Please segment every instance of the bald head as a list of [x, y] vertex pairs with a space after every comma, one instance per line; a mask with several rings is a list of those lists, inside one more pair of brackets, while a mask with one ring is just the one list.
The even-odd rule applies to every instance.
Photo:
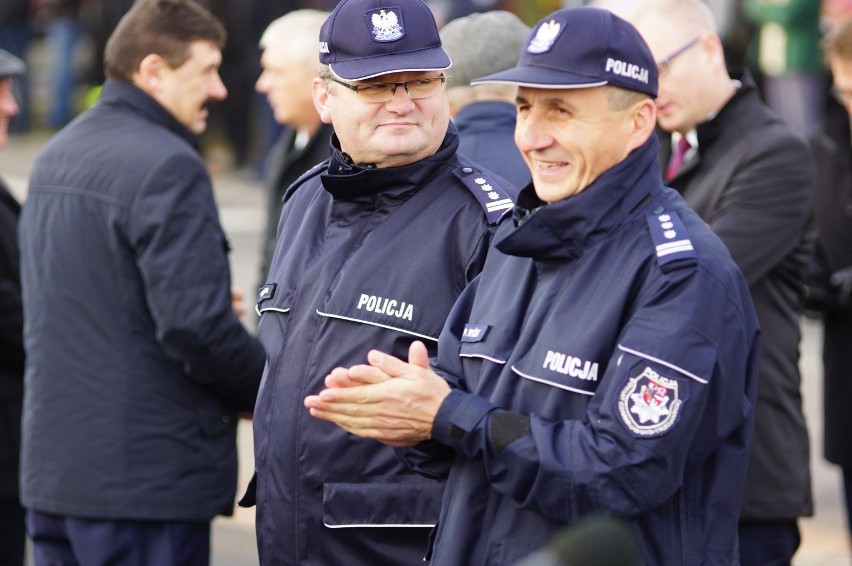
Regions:
[[710, 114], [719, 110], [736, 91], [727, 70], [722, 43], [716, 32], [717, 26], [712, 13], [706, 4], [699, 0], [643, 0], [630, 18], [649, 46], [659, 68], [658, 123], [665, 130], [686, 133], [707, 119]]
[[697, 34], [703, 32], [709, 32], [717, 35], [717, 25], [714, 15], [706, 3], [700, 0], [644, 0], [638, 2], [629, 19], [635, 24], [647, 18], [664, 19], [669, 22], [670, 29], [690, 34]]

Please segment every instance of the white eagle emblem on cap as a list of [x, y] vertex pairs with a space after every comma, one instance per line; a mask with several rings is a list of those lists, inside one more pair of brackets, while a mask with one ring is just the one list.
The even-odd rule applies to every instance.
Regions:
[[551, 49], [561, 29], [561, 24], [554, 20], [550, 20], [539, 27], [535, 36], [531, 41], [527, 48], [527, 52], [534, 54], [543, 53]]
[[399, 17], [397, 13], [393, 11], [388, 11], [382, 9], [378, 12], [372, 14], [371, 21], [373, 26], [372, 33], [374, 41], [393, 41], [399, 39], [403, 36], [403, 31], [399, 21]]

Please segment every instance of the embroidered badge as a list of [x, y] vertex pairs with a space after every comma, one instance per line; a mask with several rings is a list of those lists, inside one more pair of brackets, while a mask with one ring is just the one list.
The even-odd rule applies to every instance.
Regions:
[[485, 210], [490, 224], [496, 223], [506, 212], [514, 207], [514, 203], [509, 195], [500, 187], [493, 183], [481, 172], [470, 167], [460, 167], [455, 169], [454, 173], [476, 197]]
[[271, 299], [274, 295], [277, 284], [275, 283], [266, 283], [265, 285], [259, 288], [257, 297], [256, 301], [258, 304], [266, 300]]
[[693, 259], [697, 257], [688, 234], [678, 214], [674, 212], [666, 212], [660, 207], [646, 217], [659, 264], [664, 265], [679, 259]]
[[373, 40], [379, 42], [389, 42], [401, 39], [404, 35], [401, 12], [397, 6], [390, 8], [384, 8], [367, 11], [365, 15]]
[[527, 48], [527, 52], [533, 54], [539, 54], [549, 51], [552, 47], [561, 30], [561, 24], [553, 19], [540, 26]]
[[470, 324], [466, 324], [462, 335], [461, 342], [466, 343], [482, 342], [490, 329], [490, 325], [476, 324]]
[[651, 436], [661, 434], [671, 428], [675, 423], [682, 403], [678, 395], [678, 384], [676, 380], [667, 378], [646, 366], [642, 372], [629, 380], [620, 393], [618, 403], [619, 412], [622, 420], [629, 430], [640, 436]]

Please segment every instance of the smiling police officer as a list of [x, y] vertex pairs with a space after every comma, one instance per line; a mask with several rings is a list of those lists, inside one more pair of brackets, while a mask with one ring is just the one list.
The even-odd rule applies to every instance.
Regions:
[[[267, 365], [257, 403], [254, 422], [258, 545], [261, 564], [421, 564], [431, 526], [437, 522], [443, 485], [414, 475], [387, 446], [350, 436], [337, 427], [310, 417], [301, 399], [324, 388], [322, 378], [335, 367], [363, 362], [366, 350], [374, 344], [402, 356], [414, 339], [424, 340], [433, 353], [451, 307], [462, 290], [482, 269], [494, 224], [513, 205], [510, 185], [457, 154], [458, 132], [450, 123], [444, 71], [450, 66], [429, 8], [419, 0], [345, 0], [338, 5], [320, 31], [320, 77], [314, 80], [313, 97], [322, 121], [334, 125], [330, 158], [298, 179], [286, 193], [269, 275], [258, 296], [258, 335], [267, 350]], [[245, 504], [255, 499], [250, 490]]]
[[602, 9], [575, 8], [558, 11], [540, 21], [531, 34], [516, 68], [477, 80], [518, 84], [516, 141], [532, 173], [533, 184], [523, 190], [513, 215], [500, 224], [482, 274], [461, 296], [441, 335], [433, 372], [423, 344], [413, 343], [407, 363], [377, 351], [369, 352], [369, 365], [337, 369], [326, 378], [327, 389], [304, 400], [314, 416], [334, 422], [350, 432], [396, 446], [412, 468], [429, 477], [448, 478], [432, 562], [439, 565], [511, 565], [547, 542], [559, 528], [592, 514], [615, 514], [632, 520], [648, 565], [737, 564], [737, 524], [754, 413], [758, 328], [745, 283], [723, 244], [675, 192], [663, 186], [656, 159], [655, 109], [658, 69], [648, 48], [633, 26]]

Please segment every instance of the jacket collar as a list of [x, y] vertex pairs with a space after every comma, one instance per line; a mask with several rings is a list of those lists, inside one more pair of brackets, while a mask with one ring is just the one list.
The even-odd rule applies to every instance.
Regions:
[[516, 121], [516, 107], [511, 103], [499, 101], [483, 101], [469, 104], [460, 109], [453, 120], [463, 138], [467, 129], [481, 129], [485, 124], [490, 130], [501, 126], [514, 128]]
[[107, 79], [102, 90], [99, 103], [107, 106], [124, 107], [172, 131], [184, 139], [198, 151], [199, 146], [198, 139], [191, 131], [182, 124], [164, 107], [148, 94], [134, 85], [126, 81], [118, 79]]
[[709, 147], [727, 128], [731, 121], [742, 115], [746, 122], [748, 109], [754, 107], [755, 102], [759, 100], [759, 94], [755, 81], [747, 70], [731, 73], [732, 78], [739, 81], [741, 85], [730, 99], [717, 113], [712, 119], [698, 125], [696, 129], [698, 138], [699, 154], [702, 146]]
[[361, 197], [370, 197], [380, 194], [391, 197], [401, 197], [406, 196], [424, 184], [455, 155], [459, 144], [458, 131], [451, 122], [444, 139], [438, 150], [432, 155], [414, 163], [400, 167], [380, 168], [352, 163], [348, 155], [341, 151], [337, 137], [333, 134], [331, 142], [332, 152], [327, 171], [320, 176], [323, 186], [336, 199], [355, 200]]
[[662, 187], [657, 159], [658, 143], [656, 135], [652, 135], [646, 143], [632, 152], [621, 162], [601, 175], [583, 191], [578, 194], [554, 203], [546, 204], [536, 197], [532, 183], [522, 191], [513, 215], [515, 227], [498, 238], [495, 244], [498, 249], [506, 254], [537, 259], [567, 259], [579, 257], [585, 249], [608, 237], [634, 215], [639, 206], [654, 191]]

